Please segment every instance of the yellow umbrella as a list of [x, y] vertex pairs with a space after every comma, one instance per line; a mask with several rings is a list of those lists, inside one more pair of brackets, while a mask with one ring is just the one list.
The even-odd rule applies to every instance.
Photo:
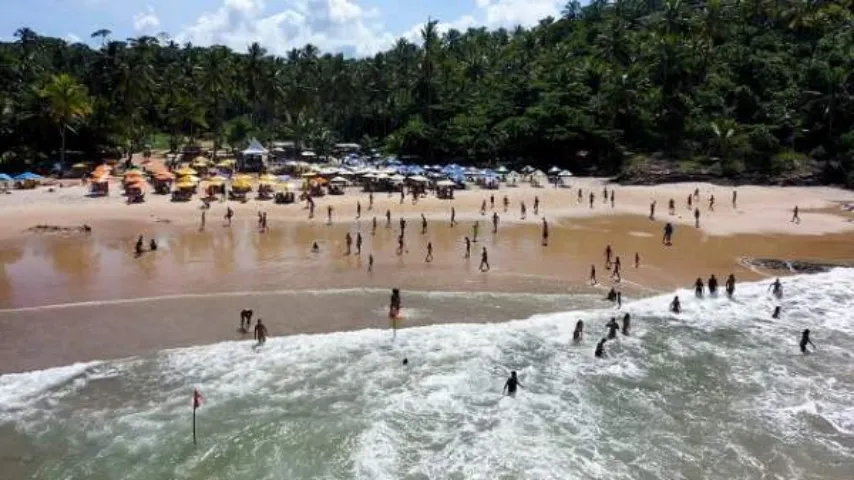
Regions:
[[249, 182], [237, 180], [232, 185], [232, 189], [235, 190], [251, 190], [251, 185]]
[[209, 179], [208, 180], [209, 184], [212, 185], [217, 185], [215, 186], [223, 185], [226, 181], [225, 177], [220, 176], [216, 176]]
[[217, 163], [216, 166], [220, 168], [232, 168], [236, 161], [232, 159], [226, 159]]
[[259, 183], [259, 185], [268, 186], [274, 186], [278, 183], [274, 180], [260, 180]]
[[276, 176], [269, 173], [260, 176], [259, 179], [260, 181], [271, 182], [276, 182], [279, 180]]
[[196, 187], [196, 185], [193, 181], [181, 180], [176, 186], [177, 188], [182, 189], [192, 189]]
[[236, 175], [234, 182], [250, 182], [253, 178], [252, 176], [245, 174]]
[[141, 177], [143, 173], [139, 170], [134, 169], [125, 172], [124, 175], [125, 178], [128, 179], [135, 177]]
[[186, 176], [195, 175], [199, 172], [189, 167], [184, 167], [176, 171], [175, 173], [180, 176]]

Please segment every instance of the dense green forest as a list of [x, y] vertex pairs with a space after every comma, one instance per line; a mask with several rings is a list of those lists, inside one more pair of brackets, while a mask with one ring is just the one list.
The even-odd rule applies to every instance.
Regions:
[[569, 1], [560, 19], [545, 18], [535, 28], [490, 31], [483, 28], [440, 33], [434, 20], [425, 24], [418, 44], [401, 39], [389, 50], [368, 58], [353, 59], [321, 52], [311, 44], [277, 58], [255, 43], [242, 53], [221, 46], [201, 47], [148, 37], [114, 40], [107, 29], [92, 33], [94, 47], [41, 36], [25, 27], [16, 32], [16, 41], [0, 44], [0, 153], [7, 169], [63, 156], [63, 146], [81, 156], [101, 155], [108, 150], [137, 151], [161, 138], [173, 149], [200, 139], [213, 140], [218, 148], [241, 145], [251, 135], [265, 141], [290, 139], [324, 152], [336, 141], [352, 141], [436, 163], [451, 161], [515, 161], [613, 173], [630, 162], [649, 157], [729, 175], [751, 172], [772, 175], [816, 164], [824, 181], [854, 184], [854, 25], [851, 1], [755, 0], [682, 1], [678, 0], [595, 0], [586, 6]]

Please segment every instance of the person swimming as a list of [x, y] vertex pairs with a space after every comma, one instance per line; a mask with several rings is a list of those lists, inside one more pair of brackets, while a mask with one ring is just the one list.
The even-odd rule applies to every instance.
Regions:
[[681, 305], [680, 300], [678, 296], [675, 296], [673, 300], [670, 305], [670, 311], [673, 313], [677, 314], [681, 313]]
[[513, 397], [517, 391], [517, 387], [521, 387], [523, 386], [518, 380], [516, 371], [511, 371], [511, 374], [505, 384], [503, 391], [507, 395]]
[[582, 341], [583, 335], [583, 328], [584, 324], [582, 320], [578, 320], [575, 327], [573, 334], [573, 341], [574, 343], [578, 343]]
[[603, 358], [607, 356], [606, 352], [605, 351], [604, 346], [607, 340], [607, 338], [602, 338], [596, 345], [594, 354], [595, 358]]
[[776, 306], [772, 314], [772, 319], [779, 319], [781, 312], [781, 308], [780, 306]]
[[815, 349], [815, 345], [811, 342], [810, 337], [810, 329], [806, 329], [802, 332], [802, 336], [800, 342], [800, 349], [803, 354], [811, 353], [807, 349], [807, 345], [812, 345], [813, 349]]
[[608, 332], [607, 339], [615, 339], [620, 328], [619, 324], [617, 322], [615, 317], [612, 317], [606, 326], [609, 330]]
[[626, 336], [628, 336], [630, 331], [630, 327], [631, 317], [629, 313], [626, 313], [623, 318], [622, 325], [622, 334]]
[[617, 298], [617, 294], [616, 289], [612, 287], [608, 293], [606, 297], [606, 300], [613, 302], [615, 302]]

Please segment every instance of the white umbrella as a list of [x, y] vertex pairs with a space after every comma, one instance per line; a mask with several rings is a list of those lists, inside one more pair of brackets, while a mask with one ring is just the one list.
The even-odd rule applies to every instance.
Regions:
[[570, 177], [574, 175], [569, 171], [567, 170], [562, 170], [558, 175], [560, 177]]
[[410, 180], [415, 182], [424, 183], [429, 181], [429, 179], [423, 176], [419, 175], [416, 175], [408, 178]]
[[373, 173], [368, 173], [363, 175], [363, 178], [367, 178], [372, 179], [377, 177], [377, 175]]
[[330, 180], [330, 183], [344, 183], [344, 184], [348, 183], [348, 180], [345, 178], [338, 176], [340, 177], [335, 177]]
[[496, 170], [496, 172], [503, 173], [507, 172], [508, 171], [507, 167], [503, 166], [499, 166]]
[[549, 173], [556, 173], [560, 172], [560, 169], [556, 166], [554, 166], [549, 169]]
[[376, 175], [375, 175], [374, 179], [375, 178], [378, 180], [385, 180], [389, 178], [389, 176], [384, 173], [380, 173]]
[[454, 182], [450, 180], [442, 180], [436, 183], [436, 185], [440, 187], [451, 187], [456, 186], [455, 182]]
[[401, 182], [406, 179], [405, 178], [405, 177], [399, 174], [396, 174], [392, 176], [389, 178], [393, 181], [397, 182]]
[[310, 151], [304, 151], [300, 154], [304, 157], [315, 157], [316, 155], [314, 152]]

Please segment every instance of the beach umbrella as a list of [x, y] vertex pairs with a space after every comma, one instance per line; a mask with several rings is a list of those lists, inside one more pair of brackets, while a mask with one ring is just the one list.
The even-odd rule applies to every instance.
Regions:
[[560, 177], [570, 177], [574, 175], [569, 171], [567, 170], [563, 170], [558, 173], [559, 178]]
[[0, 181], [5, 182], [7, 182], [12, 181], [12, 177], [7, 174], [1, 173], [0, 174]]
[[84, 163], [76, 163], [70, 168], [75, 169], [84, 169], [88, 168], [88, 165]]
[[31, 172], [25, 172], [14, 177], [14, 180], [37, 180], [42, 178], [42, 177]]
[[243, 174], [239, 174], [234, 177], [234, 182], [250, 182], [253, 178], [251, 175]]
[[159, 171], [154, 174], [154, 178], [161, 181], [169, 181], [174, 180], [175, 176], [171, 172], [165, 171]]
[[556, 173], [560, 172], [560, 168], [556, 166], [552, 166], [548, 171], [550, 173]]
[[185, 189], [192, 189], [196, 188], [196, 184], [190, 180], [186, 179], [183, 179], [175, 185], [177, 187], [176, 188], [184, 190]]
[[278, 180], [282, 182], [286, 182], [291, 180], [291, 176], [287, 175], [281, 175], [277, 177]]
[[278, 179], [275, 175], [268, 173], [260, 176], [259, 179], [261, 181], [271, 182], [275, 182], [279, 180]]
[[238, 179], [233, 182], [231, 186], [233, 190], [251, 190], [251, 184], [247, 181]]
[[335, 183], [344, 184], [349, 183], [347, 179], [339, 176], [337, 177], [335, 177], [330, 180], [330, 183]]
[[228, 169], [233, 167], [236, 163], [236, 160], [232, 159], [225, 159], [220, 161], [215, 165], [217, 166], [215, 167]]
[[175, 173], [180, 176], [184, 176], [197, 175], [198, 172], [194, 169], [187, 166], [185, 166], [176, 171]]
[[423, 176], [419, 175], [415, 175], [411, 177], [408, 179], [415, 182], [424, 183], [429, 182], [429, 179]]
[[496, 172], [500, 173], [504, 173], [508, 172], [508, 171], [507, 167], [503, 166], [499, 166], [496, 170]]
[[304, 172], [301, 176], [305, 178], [310, 178], [314, 177], [318, 175], [317, 172], [310, 171], [308, 172]]
[[455, 182], [451, 180], [441, 180], [435, 184], [439, 187], [452, 187], [457, 186]]
[[390, 177], [390, 181], [391, 180], [395, 182], [401, 182], [405, 180], [405, 177], [399, 174], [395, 174]]

